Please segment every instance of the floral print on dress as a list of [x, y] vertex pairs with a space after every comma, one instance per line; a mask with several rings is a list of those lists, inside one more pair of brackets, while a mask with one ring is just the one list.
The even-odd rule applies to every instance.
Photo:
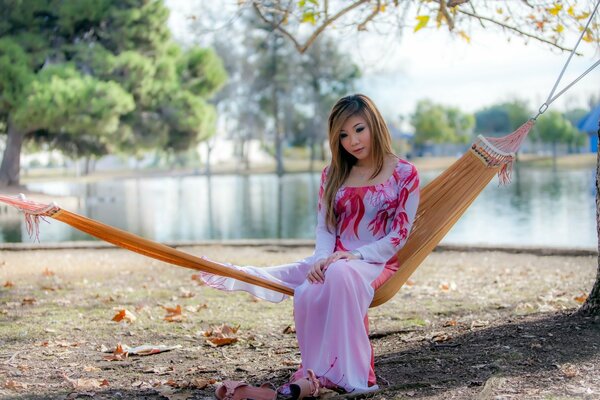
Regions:
[[[366, 261], [378, 263], [387, 263], [386, 267], [397, 269], [395, 254], [407, 240], [417, 207], [419, 194], [419, 181], [416, 169], [412, 164], [399, 159], [391, 176], [384, 182], [379, 184], [359, 187], [342, 186], [337, 192], [335, 202], [335, 210], [337, 222], [336, 232], [326, 232], [322, 229], [317, 229], [317, 250], [321, 243], [335, 243], [335, 247], [329, 252], [338, 251], [358, 250]], [[322, 204], [328, 169], [326, 167], [322, 172], [319, 203], [319, 220], [324, 222], [326, 209]], [[334, 236], [334, 239], [325, 237], [329, 235]], [[322, 254], [326, 252], [314, 252]]]

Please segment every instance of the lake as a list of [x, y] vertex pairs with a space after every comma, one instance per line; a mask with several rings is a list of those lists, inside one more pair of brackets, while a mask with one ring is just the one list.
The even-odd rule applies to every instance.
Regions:
[[[70, 210], [151, 239], [164, 242], [241, 239], [288, 238], [313, 239], [316, 220], [316, 206], [320, 173], [298, 173], [279, 177], [270, 174], [246, 176], [228, 175], [146, 178], [82, 183], [60, 182], [28, 184], [28, 189], [54, 195], [69, 195], [79, 198], [78, 208]], [[497, 180], [492, 181], [445, 238], [443, 243], [480, 245], [498, 245], [580, 247], [595, 248], [597, 244], [595, 216], [595, 170], [573, 170], [527, 169], [520, 167], [509, 186], [498, 186]], [[92, 240], [91, 237], [55, 220], [49, 219], [50, 224], [41, 224], [40, 241], [44, 243], [85, 240]], [[0, 242], [30, 242], [21, 217], [10, 209], [0, 220]], [[424, 185], [442, 171], [420, 173]]]

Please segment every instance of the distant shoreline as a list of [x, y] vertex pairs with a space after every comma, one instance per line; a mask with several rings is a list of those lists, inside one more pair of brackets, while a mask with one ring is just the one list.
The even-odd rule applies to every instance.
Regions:
[[[97, 171], [85, 176], [75, 176], [72, 170], [58, 169], [35, 169], [21, 174], [21, 181], [23, 185], [34, 183], [54, 181], [69, 182], [92, 182], [106, 180], [115, 180], [145, 178], [168, 177], [207, 176], [203, 165], [196, 168], [164, 169], [121, 169]], [[235, 175], [272, 174], [276, 171], [274, 162], [251, 165], [249, 170], [242, 169], [238, 163], [228, 162], [211, 167], [211, 175]], [[557, 168], [579, 169], [584, 168], [596, 168], [596, 153], [581, 153], [561, 156], [557, 157]], [[457, 157], [443, 156], [445, 157], [432, 157], [416, 158], [409, 160], [421, 171], [444, 170], [459, 158]], [[315, 161], [311, 172], [309, 160], [284, 160], [285, 174], [316, 172], [320, 172], [327, 162]], [[552, 156], [542, 156], [530, 154], [518, 154], [518, 165], [536, 168], [552, 168]], [[7, 191], [5, 187], [0, 192], [4, 193]]]
[[[514, 254], [530, 254], [540, 256], [598, 256], [598, 250], [594, 248], [581, 247], [577, 248], [530, 246], [490, 245], [441, 244], [434, 248], [436, 252], [456, 251], [461, 252], [500, 252]], [[249, 239], [245, 240], [221, 240], [165, 242], [163, 244], [176, 248], [215, 246], [232, 247], [272, 247], [287, 248], [314, 247], [314, 241], [305, 239]], [[67, 242], [41, 243], [0, 243], [0, 251], [33, 251], [56, 250], [98, 250], [119, 249], [118, 247], [103, 241], [71, 241]]]

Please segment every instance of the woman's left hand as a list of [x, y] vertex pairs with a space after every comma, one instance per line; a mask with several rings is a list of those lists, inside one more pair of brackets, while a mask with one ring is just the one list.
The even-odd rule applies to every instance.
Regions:
[[336, 251], [328, 257], [325, 263], [326, 266], [328, 266], [334, 262], [339, 260], [342, 259], [359, 259], [358, 257], [353, 254], [349, 252], [343, 251]]

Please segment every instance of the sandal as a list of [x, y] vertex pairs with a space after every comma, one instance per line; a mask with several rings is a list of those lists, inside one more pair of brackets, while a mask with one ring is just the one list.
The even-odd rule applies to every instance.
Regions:
[[301, 400], [307, 397], [319, 397], [319, 391], [320, 383], [314, 372], [310, 368], [306, 371], [308, 376], [300, 379], [296, 381], [289, 386], [292, 396], [292, 400]]
[[216, 389], [215, 396], [220, 400], [241, 400], [245, 399], [262, 400], [275, 400], [277, 396], [276, 391], [272, 389], [272, 386], [269, 382], [257, 387], [252, 386], [247, 383], [239, 381], [234, 381], [226, 380]]

